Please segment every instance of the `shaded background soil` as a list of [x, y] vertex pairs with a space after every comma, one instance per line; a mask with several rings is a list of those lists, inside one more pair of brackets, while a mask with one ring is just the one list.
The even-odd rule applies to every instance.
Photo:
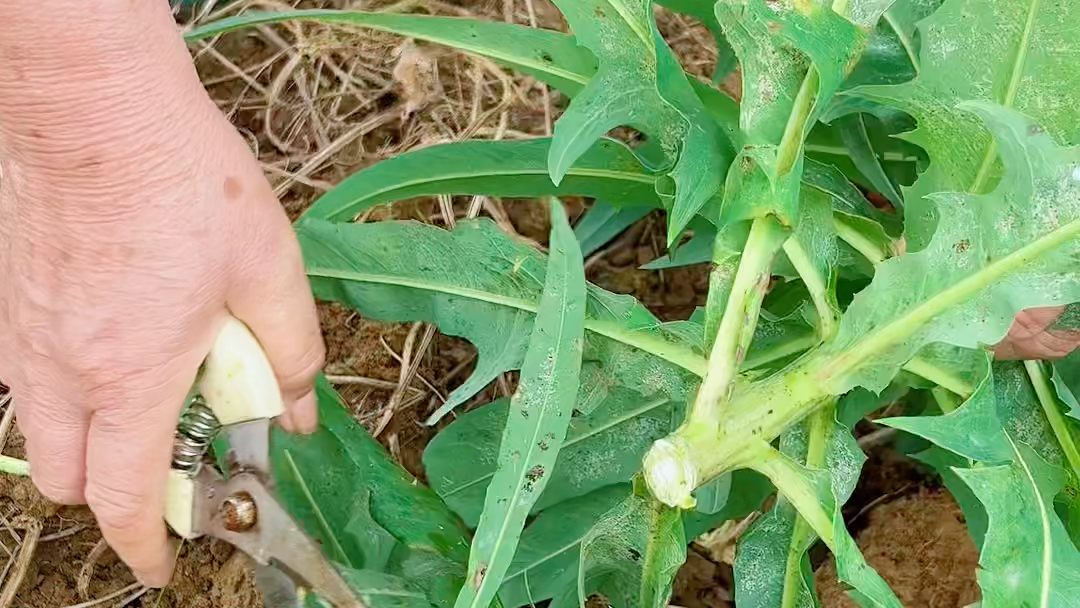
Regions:
[[[248, 140], [290, 215], [295, 218], [320, 194], [356, 170], [411, 148], [470, 137], [508, 139], [546, 135], [566, 100], [535, 81], [506, 72], [490, 62], [380, 33], [343, 27], [296, 23], [262, 27], [193, 46], [191, 51], [209, 92]], [[177, 575], [163, 591], [142, 589], [102, 541], [86, 508], [59, 508], [41, 499], [27, 479], [0, 477], [0, 607], [50, 608], [75, 606], [229, 608], [261, 606], [243, 556], [224, 543], [202, 540], [180, 546]], [[375, 323], [336, 305], [320, 304], [320, 315], [328, 346], [327, 372], [358, 418], [409, 471], [423, 480], [422, 450], [437, 430], [419, 423], [471, 372], [475, 352], [467, 342], [431, 331], [425, 325]], [[974, 578], [977, 555], [955, 502], [912, 462], [886, 449], [873, 454], [845, 515], [869, 561], [889, 581], [908, 608], [964, 607], [979, 597]], [[646, 217], [587, 260], [588, 279], [614, 292], [633, 294], [663, 320], [683, 319], [706, 302], [707, 267], [701, 266], [654, 272], [640, 270], [638, 266], [663, 254], [663, 216], [659, 212]], [[373, 210], [364, 221], [397, 216], [447, 226], [474, 208], [507, 230], [544, 246], [548, 231], [547, 212], [531, 201], [459, 197], [452, 200], [419, 200]], [[692, 544], [671, 604], [688, 608], [721, 608], [733, 605], [731, 541], [745, 525], [732, 524]], [[327, 0], [297, 3], [301, 7], [342, 7], [476, 17], [565, 30], [561, 16], [547, 0], [436, 0], [362, 1]], [[699, 23], [658, 9], [659, 27], [688, 70], [706, 76], [716, 57], [711, 36]], [[853, 606], [836, 585], [834, 567], [826, 554], [818, 552], [816, 579], [826, 608]], [[469, 407], [512, 393], [517, 376], [508, 373], [463, 407]], [[0, 425], [0, 451], [21, 457], [21, 441], [8, 416]], [[272, 0], [241, 1], [222, 11], [287, 9], [291, 6]], [[574, 221], [586, 209], [583, 200], [565, 200]], [[404, 372], [417, 357], [421, 360], [414, 377]]]

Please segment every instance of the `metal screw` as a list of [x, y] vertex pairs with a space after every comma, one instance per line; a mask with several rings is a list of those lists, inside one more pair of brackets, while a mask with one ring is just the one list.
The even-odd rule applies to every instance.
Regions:
[[254, 498], [247, 492], [241, 491], [233, 494], [226, 498], [222, 503], [219, 511], [222, 517], [224, 527], [228, 530], [234, 532], [243, 532], [251, 529], [258, 522], [258, 510]]

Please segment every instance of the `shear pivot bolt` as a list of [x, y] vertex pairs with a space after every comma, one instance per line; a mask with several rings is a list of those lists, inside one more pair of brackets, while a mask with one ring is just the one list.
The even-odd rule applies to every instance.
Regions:
[[241, 491], [231, 495], [223, 501], [220, 510], [224, 527], [228, 530], [234, 532], [243, 532], [252, 528], [258, 522], [258, 509], [253, 497], [247, 492]]

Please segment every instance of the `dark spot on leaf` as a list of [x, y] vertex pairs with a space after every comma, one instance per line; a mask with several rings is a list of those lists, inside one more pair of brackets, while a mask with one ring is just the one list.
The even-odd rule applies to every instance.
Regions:
[[774, 411], [773, 409], [769, 409], [767, 413], [769, 414], [767, 415], [771, 415], [775, 412]]
[[583, 415], [583, 414], [579, 409], [575, 408], [572, 411], [572, 417], [579, 417]]
[[487, 569], [487, 565], [480, 565], [475, 574], [472, 582], [472, 586], [478, 589], [482, 583], [486, 575]]
[[545, 472], [543, 465], [537, 465], [533, 467], [533, 468], [526, 472], [526, 477], [529, 482], [535, 482], [539, 480], [544, 476]]
[[521, 408], [520, 412], [523, 417], [523, 418], [527, 419], [529, 418], [529, 414], [527, 410], [528, 409]]
[[967, 239], [963, 239], [956, 243], [954, 247], [957, 253], [965, 253], [970, 247], [970, 241]]
[[771, 34], [775, 34], [779, 33], [782, 28], [782, 24], [778, 22], [774, 21], [767, 22], [767, 29]]
[[743, 156], [741, 162], [741, 170], [745, 173], [749, 173], [753, 171], [756, 165], [754, 159], [748, 156]]
[[538, 443], [538, 447], [543, 451], [547, 451], [549, 448], [549, 443], [545, 440], [540, 440]]
[[549, 53], [545, 52], [541, 55], [541, 58], [546, 62], [550, 63], [554, 62], [552, 57]]
[[641, 558], [641, 553], [633, 548], [629, 548], [628, 552], [629, 556], [632, 561], [639, 561]]
[[606, 14], [601, 7], [597, 6], [594, 10], [594, 15], [598, 18], [605, 18]]

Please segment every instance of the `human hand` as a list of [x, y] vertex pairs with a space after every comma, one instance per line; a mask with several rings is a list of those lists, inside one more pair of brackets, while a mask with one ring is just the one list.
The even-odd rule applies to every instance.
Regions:
[[[100, 70], [121, 66], [124, 72], [86, 75], [96, 81], [118, 80], [89, 94], [77, 89], [35, 102], [45, 109], [37, 114], [0, 93], [0, 309], [0, 377], [12, 388], [34, 482], [46, 497], [64, 504], [89, 503], [109, 544], [145, 584], [162, 587], [170, 578], [174, 554], [169, 548], [163, 514], [166, 482], [179, 410], [221, 322], [229, 312], [247, 324], [261, 342], [279, 378], [287, 410], [280, 423], [290, 430], [312, 431], [317, 422], [312, 382], [325, 357], [317, 317], [290, 222], [244, 142], [203, 91], [179, 38], [164, 38], [147, 57], [131, 56], [132, 41], [116, 45], [127, 64], [102, 51]], [[167, 2], [137, 3], [139, 29], [169, 19]], [[27, 77], [19, 79], [0, 61], [0, 89], [18, 88]], [[52, 45], [21, 48], [26, 53], [56, 53]], [[155, 81], [148, 82], [139, 62], [151, 63]], [[12, 43], [0, 33], [0, 58]]]
[[1080, 332], [1070, 323], [1062, 323], [1061, 319], [1066, 307], [1037, 307], [1023, 311], [1017, 315], [1005, 338], [994, 349], [995, 357], [999, 359], [1019, 359], [1023, 360], [1042, 359], [1057, 359], [1067, 356], [1080, 345]]

